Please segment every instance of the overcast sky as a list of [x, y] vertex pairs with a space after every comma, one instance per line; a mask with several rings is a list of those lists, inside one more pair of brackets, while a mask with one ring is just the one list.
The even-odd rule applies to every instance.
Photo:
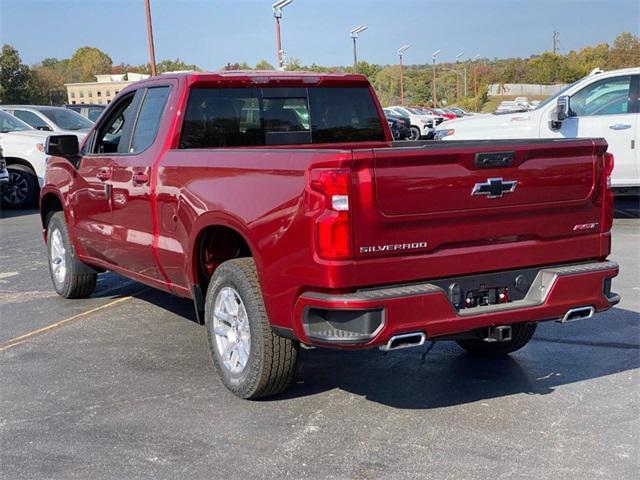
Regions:
[[[407, 63], [427, 63], [433, 50], [442, 49], [440, 60], [451, 61], [460, 51], [470, 58], [478, 53], [487, 58], [525, 56], [551, 50], [553, 30], [559, 31], [559, 46], [562, 53], [600, 42], [611, 43], [619, 32], [630, 31], [638, 35], [640, 26], [640, 0], [634, 0], [497, 0], [450, 0], [446, 1], [416, 0], [296, 0], [285, 9], [282, 25], [284, 49], [289, 57], [298, 57], [303, 64], [346, 65], [352, 61], [349, 29], [362, 24], [370, 28], [361, 35], [358, 45], [359, 59], [375, 63], [396, 63], [396, 49], [405, 44], [412, 45], [405, 58]], [[143, 0], [0, 0], [0, 41], [16, 46], [25, 63], [35, 63], [47, 57], [68, 58], [79, 46], [96, 46], [109, 54], [115, 63], [141, 64], [148, 61]], [[247, 61], [251, 66], [263, 58], [275, 64], [274, 26], [270, 0], [151, 0], [158, 60], [177, 57], [206, 69], [217, 69], [228, 62]]]

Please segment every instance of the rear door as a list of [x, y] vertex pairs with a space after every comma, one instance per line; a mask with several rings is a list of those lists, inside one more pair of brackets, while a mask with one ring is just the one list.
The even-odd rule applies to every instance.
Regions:
[[152, 205], [152, 170], [158, 151], [158, 145], [154, 145], [170, 89], [170, 85], [160, 85], [147, 88], [142, 88], [137, 91], [133, 129], [126, 147], [126, 153], [114, 159], [112, 178], [112, 211], [113, 233], [111, 244], [112, 259], [113, 263], [125, 269], [151, 279], [160, 279], [153, 248], [155, 221]]

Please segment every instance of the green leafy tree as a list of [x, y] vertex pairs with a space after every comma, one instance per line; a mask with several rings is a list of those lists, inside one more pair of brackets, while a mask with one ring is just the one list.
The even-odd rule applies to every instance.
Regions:
[[45, 105], [61, 105], [66, 103], [67, 98], [64, 76], [53, 68], [42, 66], [33, 67], [31, 71], [30, 86], [29, 90], [31, 103]]
[[174, 60], [163, 60], [156, 65], [157, 71], [159, 73], [190, 70], [188, 71], [202, 71], [197, 65], [193, 64], [187, 64], [178, 58]]
[[253, 70], [274, 70], [274, 66], [271, 64], [266, 60], [260, 60], [256, 65]]
[[108, 55], [97, 48], [88, 46], [77, 49], [71, 58], [68, 63], [68, 77], [71, 82], [89, 82], [95, 80], [95, 75], [104, 74], [110, 74], [113, 64], [112, 60]]
[[629, 32], [624, 32], [617, 36], [610, 51], [610, 57], [609, 66], [612, 68], [619, 68], [634, 67], [640, 65], [640, 39], [635, 35]]
[[399, 84], [400, 73], [399, 66], [389, 66], [381, 69], [377, 74], [373, 82], [374, 87], [379, 98], [383, 106], [398, 104], [400, 103], [400, 82]]
[[2, 48], [2, 52], [0, 56], [0, 100], [4, 103], [27, 103], [29, 100], [29, 86], [31, 78], [31, 74], [29, 68], [21, 62], [20, 56], [17, 50], [11, 45], [5, 44]]
[[222, 70], [226, 71], [239, 70], [251, 70], [251, 67], [245, 62], [239, 63], [235, 62], [237, 63], [228, 63], [224, 66]]

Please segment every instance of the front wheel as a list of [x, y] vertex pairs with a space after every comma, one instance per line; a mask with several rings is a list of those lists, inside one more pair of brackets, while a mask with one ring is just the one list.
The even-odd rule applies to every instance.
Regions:
[[512, 325], [512, 339], [506, 342], [487, 342], [481, 339], [469, 339], [456, 341], [460, 346], [471, 353], [484, 356], [499, 356], [511, 353], [525, 346], [530, 340], [534, 334], [537, 326], [537, 323], [520, 323]]
[[421, 137], [421, 133], [419, 128], [415, 126], [411, 126], [410, 129], [409, 140], [414, 141], [418, 141]]
[[242, 398], [253, 399], [279, 394], [289, 385], [295, 372], [298, 350], [298, 343], [275, 335], [267, 317], [259, 284], [254, 260], [250, 258], [240, 258], [226, 261], [216, 269], [207, 292], [205, 311], [205, 321], [209, 346], [214, 365], [225, 386], [236, 395]]
[[55, 212], [49, 221], [47, 227], [47, 244], [50, 274], [56, 292], [64, 298], [85, 298], [90, 296], [95, 289], [97, 278], [97, 272], [78, 259], [70, 239], [63, 212]]

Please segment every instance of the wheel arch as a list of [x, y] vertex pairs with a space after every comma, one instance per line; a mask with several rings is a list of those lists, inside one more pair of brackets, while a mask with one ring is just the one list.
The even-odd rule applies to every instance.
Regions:
[[35, 169], [31, 163], [29, 161], [19, 157], [15, 157], [9, 156], [8, 157], [4, 157], [7, 167], [13, 165], [21, 165], [25, 166], [29, 168], [36, 174]]

